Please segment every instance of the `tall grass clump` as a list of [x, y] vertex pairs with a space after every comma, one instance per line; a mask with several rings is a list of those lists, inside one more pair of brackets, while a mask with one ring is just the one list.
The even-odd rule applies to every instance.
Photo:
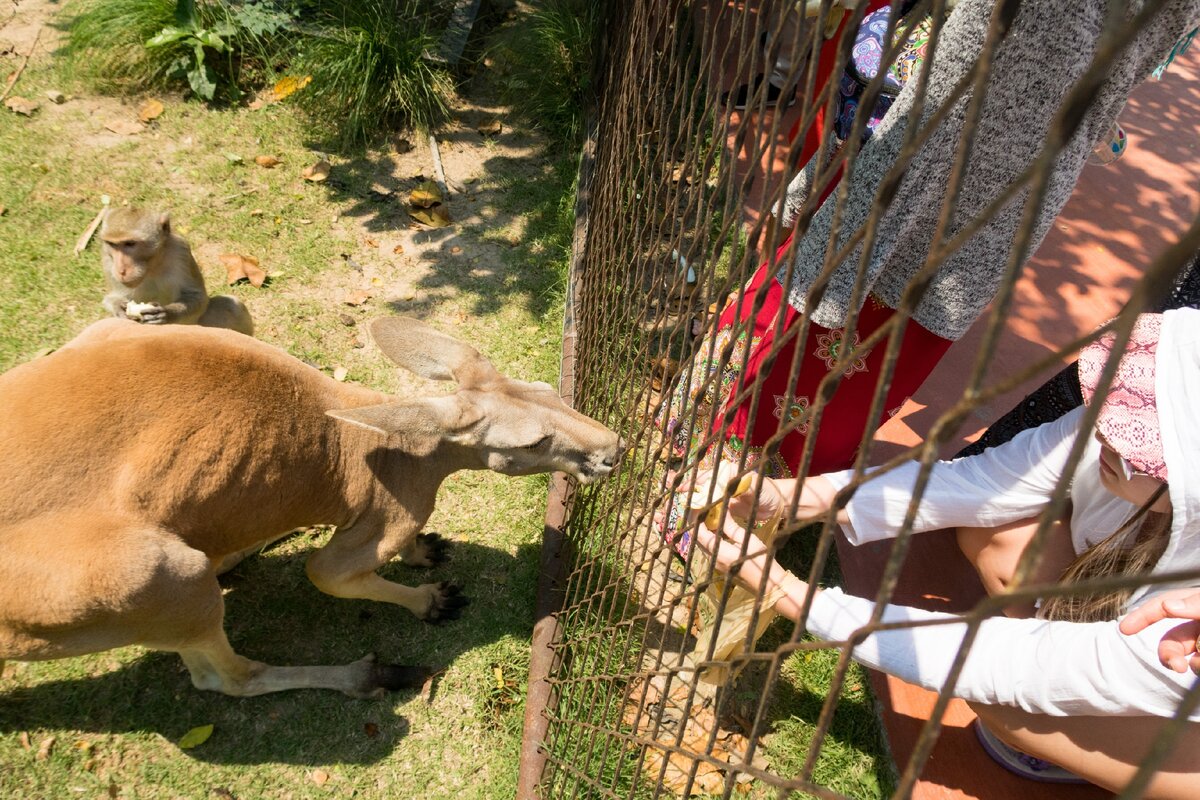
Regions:
[[493, 50], [507, 74], [502, 84], [504, 99], [523, 117], [561, 147], [574, 149], [581, 140], [585, 111], [593, 101], [592, 71], [597, 52], [597, 40], [606, 4], [585, 0], [545, 0], [530, 16], [529, 20], [509, 32]]
[[427, 3], [399, 0], [368, 0], [352, 3], [320, 2], [305, 16], [304, 34], [291, 69], [293, 73], [312, 77], [311, 85], [294, 97], [312, 116], [336, 129], [344, 147], [365, 144], [376, 134], [405, 125], [427, 132], [447, 118], [454, 84], [449, 72], [428, 56], [435, 51], [441, 34], [431, 26], [439, 16], [432, 13]]
[[73, 16], [68, 18], [65, 54], [69, 64], [78, 75], [99, 89], [111, 91], [139, 91], [168, 85], [173, 62], [182, 54], [182, 47], [153, 51], [146, 48], [146, 42], [175, 21], [176, 0], [83, 0], [73, 6]]

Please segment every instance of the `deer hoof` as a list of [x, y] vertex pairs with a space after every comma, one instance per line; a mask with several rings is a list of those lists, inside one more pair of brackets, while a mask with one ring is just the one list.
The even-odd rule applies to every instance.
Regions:
[[451, 541], [437, 533], [430, 532], [418, 535], [416, 543], [414, 563], [419, 566], [432, 567], [448, 561]]
[[430, 667], [387, 664], [377, 663], [373, 652], [353, 664], [360, 676], [354, 689], [346, 692], [352, 696], [363, 699], [377, 699], [392, 691], [419, 688], [434, 672]]
[[435, 623], [460, 617], [462, 608], [469, 604], [469, 599], [461, 593], [461, 588], [450, 582], [442, 582], [431, 587], [431, 605], [424, 619], [429, 622]]

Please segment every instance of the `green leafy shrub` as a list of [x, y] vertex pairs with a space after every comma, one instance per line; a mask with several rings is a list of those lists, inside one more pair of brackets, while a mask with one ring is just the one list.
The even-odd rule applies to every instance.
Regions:
[[592, 101], [592, 73], [603, 4], [584, 0], [546, 0], [530, 17], [501, 40], [493, 52], [507, 74], [502, 84], [504, 99], [521, 115], [561, 146], [574, 148], [581, 138], [585, 110]]
[[226, 78], [221, 82], [226, 93], [236, 98], [242, 93], [239, 83], [239, 72], [247, 54], [254, 52], [265, 56], [267, 42], [286, 29], [291, 21], [290, 15], [271, 7], [255, 3], [238, 4], [210, 3], [199, 5], [193, 0], [177, 0], [175, 12], [175, 24], [166, 26], [144, 44], [150, 50], [163, 49], [172, 54], [182, 48], [184, 52], [172, 61], [168, 74], [186, 77], [188, 84], [197, 96], [210, 101], [215, 98], [222, 73]]
[[344, 146], [365, 143], [376, 133], [406, 124], [427, 132], [446, 118], [454, 86], [450, 73], [427, 56], [436, 49], [440, 35], [432, 26], [445, 14], [433, 14], [428, 4], [403, 0], [366, 0], [354, 3], [318, 3], [310, 15], [306, 14], [304, 33], [291, 71], [313, 77], [309, 87], [294, 97], [310, 114], [338, 129]]
[[268, 3], [200, 2], [193, 0], [84, 0], [69, 25], [67, 54], [99, 88], [135, 91], [164, 87], [183, 80], [199, 98], [210, 101], [218, 98], [237, 99], [271, 63], [272, 51], [284, 51], [288, 47], [286, 34], [292, 23], [291, 15]]

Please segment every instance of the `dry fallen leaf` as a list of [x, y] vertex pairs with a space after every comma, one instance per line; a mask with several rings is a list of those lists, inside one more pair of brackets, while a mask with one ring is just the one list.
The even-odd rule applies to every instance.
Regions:
[[319, 786], [325, 785], [330, 780], [330, 775], [326, 770], [318, 768], [309, 773], [309, 777], [312, 782]]
[[227, 284], [232, 285], [240, 280], [245, 279], [257, 288], [261, 288], [267, 276], [265, 271], [259, 265], [259, 261], [254, 257], [233, 253], [227, 253], [219, 255], [219, 261], [227, 268]]
[[36, 102], [20, 96], [11, 96], [4, 101], [5, 106], [13, 112], [27, 116], [31, 116], [33, 112], [37, 110], [40, 104]]
[[339, 320], [344, 326], [351, 327], [356, 325], [356, 321], [354, 317], [344, 313], [340, 313], [339, 316]]
[[120, 119], [105, 124], [105, 128], [114, 133], [122, 135], [135, 135], [144, 131], [147, 126], [134, 120]]
[[374, 248], [378, 248], [379, 244], [376, 240], [368, 237], [364, 241], [367, 246]]
[[325, 180], [329, 177], [331, 170], [331, 165], [327, 160], [321, 159], [313, 165], [305, 168], [300, 175], [306, 180], [313, 182], [320, 182]]
[[272, 155], [260, 155], [255, 158], [255, 162], [260, 166], [268, 169], [273, 168], [281, 163], [282, 160]]
[[450, 250], [452, 255], [460, 255], [463, 251], [462, 247], [458, 246], [452, 246]]
[[[393, 254], [404, 254], [404, 249], [402, 245], [396, 245], [393, 249]], [[3, 213], [3, 207], [0, 207], [0, 215], [4, 214]]]
[[190, 749], [196, 747], [205, 742], [210, 738], [214, 729], [214, 724], [201, 725], [191, 729], [184, 734], [178, 742], [178, 746], [182, 749]]
[[49, 736], [41, 742], [35, 758], [39, 761], [44, 761], [48, 759], [53, 748], [56, 742], [56, 736]]
[[164, 107], [163, 103], [156, 99], [149, 99], [141, 108], [138, 113], [138, 119], [143, 123], [147, 123], [159, 117], [164, 111]]
[[277, 81], [271, 92], [271, 100], [280, 100], [284, 99], [310, 84], [312, 80], [311, 74], [303, 77], [293, 76], [286, 76]]
[[345, 298], [344, 303], [348, 305], [355, 306], [361, 305], [367, 302], [372, 297], [371, 293], [365, 290], [356, 290], [352, 292]]
[[426, 180], [413, 189], [410, 193], [409, 200], [409, 204], [415, 208], [429, 208], [434, 206], [443, 202], [443, 198], [439, 187], [433, 180]]
[[425, 225], [436, 228], [446, 227], [451, 224], [449, 213], [444, 205], [438, 204], [429, 208], [410, 208], [409, 213], [412, 218]]
[[488, 136], [495, 136], [500, 134], [502, 130], [502, 123], [498, 120], [492, 120], [478, 126], [477, 130], [481, 135]]

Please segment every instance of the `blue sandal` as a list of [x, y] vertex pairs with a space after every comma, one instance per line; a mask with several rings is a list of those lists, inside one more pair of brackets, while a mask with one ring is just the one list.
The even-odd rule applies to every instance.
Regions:
[[1028, 779], [1043, 782], [1067, 784], [1087, 784], [1088, 781], [1061, 767], [1018, 750], [1003, 742], [977, 718], [972, 724], [978, 739], [985, 752], [994, 760], [1009, 771]]

